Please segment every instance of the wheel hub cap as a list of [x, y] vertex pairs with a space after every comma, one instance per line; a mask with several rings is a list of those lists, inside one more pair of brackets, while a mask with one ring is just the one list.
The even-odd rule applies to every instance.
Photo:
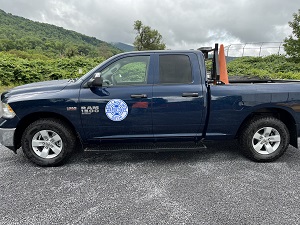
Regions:
[[41, 130], [34, 135], [32, 139], [32, 148], [35, 154], [42, 158], [46, 159], [50, 159], [55, 157], [59, 155], [61, 153], [62, 149], [63, 146], [61, 137], [55, 132], [50, 130]]
[[254, 134], [254, 135], [252, 139], [252, 145], [255, 151], [261, 154], [266, 154], [264, 155], [270, 154], [277, 150], [281, 142], [281, 138], [279, 133], [275, 128], [269, 127], [264, 127], [260, 129]]

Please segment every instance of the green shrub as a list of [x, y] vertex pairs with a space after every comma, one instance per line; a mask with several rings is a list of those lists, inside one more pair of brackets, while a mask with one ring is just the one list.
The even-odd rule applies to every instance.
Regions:
[[244, 57], [238, 58], [228, 63], [227, 66], [229, 76], [234, 75], [251, 75], [258, 76], [262, 78], [281, 79], [300, 79], [300, 64], [293, 61], [286, 57], [282, 55], [272, 55], [265, 57]]
[[[11, 53], [4, 52], [0, 52], [0, 85], [5, 86], [14, 86], [33, 82], [56, 79], [60, 79], [75, 78], [80, 76], [87, 72], [100, 63], [105, 59], [101, 57], [97, 58], [80, 57], [66, 58], [62, 58], [52, 59], [45, 57], [28, 57], [30, 58], [25, 57], [27, 53], [23, 53], [20, 51], [15, 51]], [[79, 75], [79, 69], [81, 69], [83, 73]]]
[[[72, 58], [49, 58], [40, 54], [31, 54], [28, 52], [24, 52], [17, 50], [13, 50], [9, 52], [0, 52], [0, 86], [14, 86], [34, 82], [47, 80], [75, 78], [80, 76], [86, 73], [98, 64], [105, 60], [103, 57], [93, 58], [76, 56]], [[273, 55], [265, 57], [244, 57], [236, 59], [228, 63], [227, 66], [229, 75], [244, 75], [257, 76], [262, 78], [281, 79], [296, 79], [300, 80], [300, 64], [280, 55]], [[79, 74], [79, 69], [82, 69], [82, 74]], [[130, 68], [126, 69], [130, 72]], [[134, 79], [135, 75], [131, 78]]]

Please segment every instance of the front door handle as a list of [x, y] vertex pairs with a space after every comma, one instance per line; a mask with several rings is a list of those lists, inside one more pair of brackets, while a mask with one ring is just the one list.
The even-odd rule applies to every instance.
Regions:
[[196, 93], [184, 93], [183, 92], [182, 97], [199, 97], [199, 95], [196, 91]]
[[131, 98], [147, 98], [147, 95], [145, 94], [133, 94], [132, 93]]

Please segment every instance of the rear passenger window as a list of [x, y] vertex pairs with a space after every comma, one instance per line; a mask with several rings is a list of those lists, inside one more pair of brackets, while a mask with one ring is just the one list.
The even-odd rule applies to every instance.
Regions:
[[159, 60], [159, 79], [160, 83], [165, 84], [174, 84], [191, 83], [192, 81], [192, 71], [190, 61], [188, 56], [186, 55], [160, 55]]

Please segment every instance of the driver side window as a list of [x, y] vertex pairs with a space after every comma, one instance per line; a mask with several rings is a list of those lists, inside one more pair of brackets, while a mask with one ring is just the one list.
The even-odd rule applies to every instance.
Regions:
[[131, 56], [133, 57], [129, 57], [123, 58], [117, 61], [110, 65], [100, 73], [103, 79], [103, 84], [109, 86], [116, 86], [133, 85], [137, 85], [146, 84], [147, 82], [147, 74], [150, 58], [150, 56]]

